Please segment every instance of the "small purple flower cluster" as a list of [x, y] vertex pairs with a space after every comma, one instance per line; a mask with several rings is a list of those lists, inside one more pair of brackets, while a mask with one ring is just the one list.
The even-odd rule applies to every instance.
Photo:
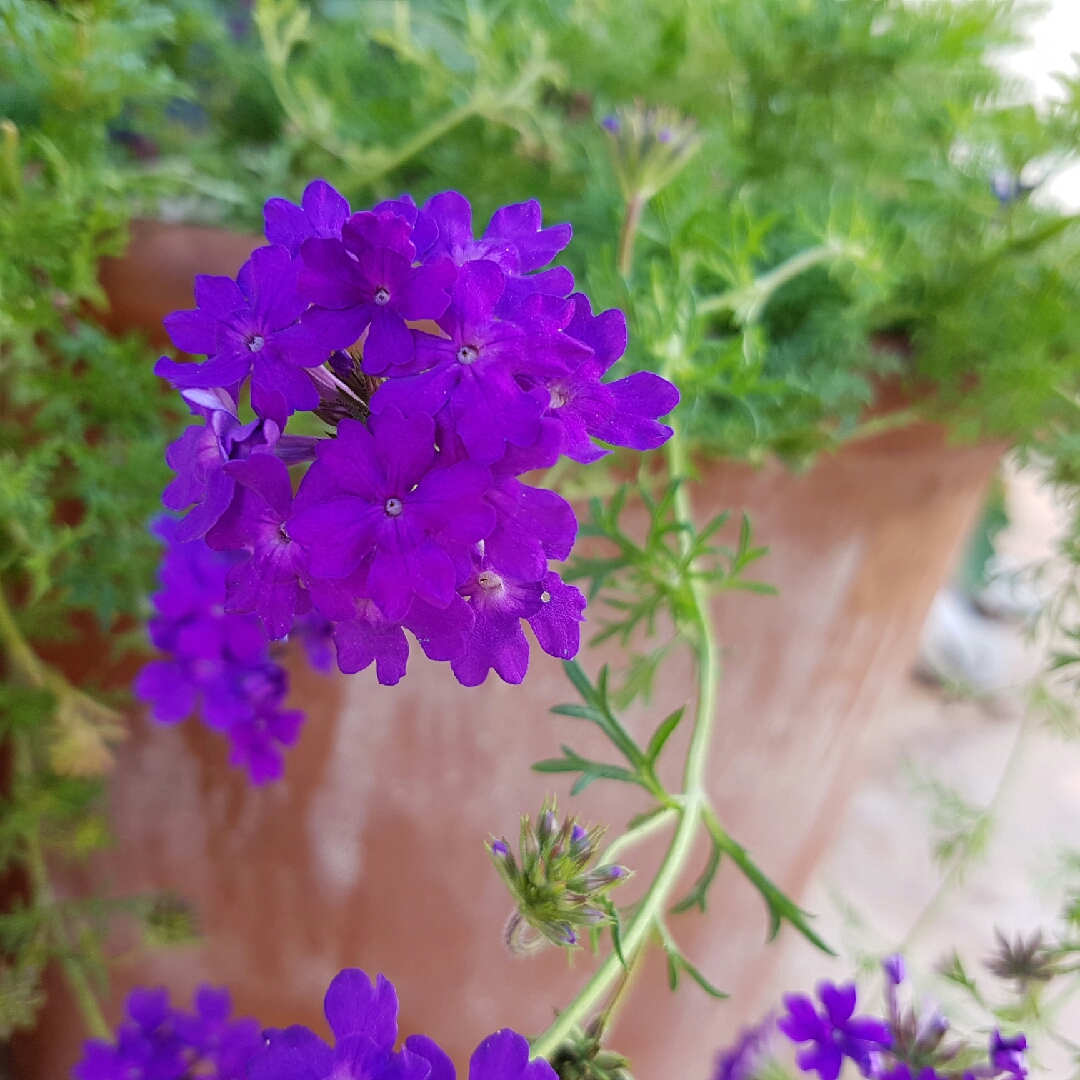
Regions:
[[126, 1019], [119, 1025], [114, 1042], [87, 1040], [82, 1058], [73, 1071], [74, 1080], [202, 1080], [248, 1080], [247, 1064], [264, 1049], [264, 1041], [259, 1023], [252, 1018], [230, 1019], [231, 1001], [228, 991], [203, 985], [196, 991], [191, 1014], [171, 1006], [166, 988], [135, 988], [126, 1001]]
[[166, 724], [183, 721], [198, 707], [207, 725], [226, 734], [231, 742], [230, 764], [246, 767], [254, 784], [278, 779], [283, 773], [282, 748], [294, 744], [304, 718], [302, 712], [281, 708], [288, 691], [288, 673], [269, 656], [267, 639], [257, 616], [226, 612], [227, 583], [239, 564], [235, 553], [213, 551], [202, 541], [177, 542], [180, 525], [168, 518], [157, 521], [153, 529], [167, 545], [160, 571], [161, 589], [153, 598], [158, 614], [149, 621], [150, 640], [169, 657], [144, 665], [135, 682], [135, 695], [151, 704], [155, 719]]
[[851, 983], [841, 986], [823, 980], [816, 991], [824, 1009], [818, 1011], [809, 996], [799, 994], [785, 995], [784, 1002], [788, 1012], [775, 1025], [795, 1044], [809, 1043], [795, 1057], [802, 1072], [816, 1072], [820, 1080], [837, 1080], [845, 1060], [850, 1060], [864, 1076], [876, 1080], [1023, 1080], [1028, 1075], [1023, 1056], [1028, 1044], [1023, 1034], [1007, 1037], [998, 1030], [992, 1032], [985, 1061], [977, 1051], [958, 1042], [948, 1046], [944, 1041], [950, 1023], [935, 1009], [918, 1017], [913, 1010], [901, 1010], [897, 992], [906, 975], [903, 958], [897, 954], [883, 961], [887, 1018], [855, 1017], [856, 987]]
[[[85, 1043], [84, 1056], [73, 1072], [75, 1080], [326, 1080], [457, 1080], [452, 1060], [432, 1039], [421, 1035], [407, 1036], [400, 1050], [394, 1049], [398, 1039], [398, 997], [392, 984], [380, 974], [374, 984], [361, 969], [344, 969], [332, 981], [324, 999], [324, 1013], [336, 1040], [333, 1047], [305, 1026], [261, 1030], [255, 1020], [228, 1021], [230, 1006], [228, 992], [201, 988], [196, 995], [196, 1016], [189, 1016], [169, 1007], [167, 991], [136, 989], [127, 1000], [128, 1019], [120, 1025], [114, 1045], [93, 1039]], [[483, 1039], [470, 1058], [469, 1080], [556, 1080], [556, 1073], [545, 1059], [530, 1061], [528, 1040], [505, 1028]]]
[[[547, 565], [568, 556], [577, 533], [575, 513], [557, 493], [520, 482], [521, 474], [553, 465], [562, 453], [583, 464], [609, 453], [593, 441], [643, 450], [659, 447], [672, 432], [658, 421], [679, 402], [674, 386], [646, 371], [609, 383], [603, 378], [626, 347], [626, 320], [618, 309], [595, 314], [564, 267], [544, 269], [571, 239], [568, 224], [545, 229], [535, 200], [499, 209], [479, 239], [473, 237], [470, 203], [454, 191], [436, 195], [419, 209], [407, 195], [356, 214], [328, 183], [314, 181], [299, 206], [274, 198], [265, 207], [267, 245], [255, 251], [235, 279], [201, 276], [196, 281], [197, 310], [173, 313], [165, 322], [176, 348], [209, 358], [200, 364], [161, 360], [155, 370], [178, 388], [199, 420], [169, 449], [168, 461], [178, 474], [163, 497], [170, 510], [188, 511], [175, 532], [182, 542], [202, 537], [215, 550], [239, 553], [227, 576], [225, 611], [257, 614], [271, 640], [287, 636], [297, 620], [316, 614], [345, 674], [375, 665], [379, 682], [392, 686], [405, 675], [411, 633], [429, 658], [449, 662], [460, 683], [477, 686], [493, 668], [506, 682], [521, 682], [530, 659], [524, 621], [546, 653], [565, 659], [577, 654], [585, 598]], [[325, 439], [284, 434], [290, 415], [311, 410], [334, 428]], [[246, 385], [255, 419], [241, 424], [237, 404]], [[311, 462], [295, 493], [288, 466]]]

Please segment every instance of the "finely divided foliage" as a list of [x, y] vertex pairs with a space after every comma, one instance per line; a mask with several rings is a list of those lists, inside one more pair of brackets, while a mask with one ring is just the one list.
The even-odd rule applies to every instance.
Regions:
[[[407, 195], [356, 214], [327, 182], [314, 181], [298, 205], [272, 198], [264, 210], [268, 245], [255, 251], [235, 279], [203, 276], [196, 280], [197, 309], [169, 315], [167, 328], [178, 350], [207, 357], [198, 364], [162, 359], [155, 370], [180, 391], [196, 419], [166, 455], [177, 474], [163, 500], [184, 518], [159, 529], [169, 545], [152, 631], [155, 644], [172, 657], [146, 666], [135, 687], [163, 723], [188, 717], [201, 700], [204, 721], [230, 735], [233, 757], [259, 783], [282, 775], [281, 747], [295, 741], [301, 718], [280, 708], [286, 687], [284, 672], [266, 656], [266, 643], [293, 633], [299, 619], [333, 636], [340, 670], [349, 674], [375, 664], [379, 682], [393, 686], [406, 674], [411, 634], [429, 658], [447, 662], [462, 685], [480, 685], [492, 669], [508, 683], [521, 683], [528, 666], [527, 621], [543, 650], [566, 661], [577, 654], [586, 598], [548, 565], [569, 555], [578, 528], [574, 512], [559, 494], [521, 482], [522, 474], [554, 465], [561, 455], [588, 463], [611, 452], [602, 443], [646, 451], [664, 444], [672, 430], [660, 421], [680, 400], [674, 385], [650, 372], [604, 381], [626, 346], [626, 320], [617, 309], [595, 314], [564, 267], [545, 268], [570, 240], [570, 225], [543, 228], [539, 203], [528, 202], [499, 209], [480, 238], [474, 238], [469, 203], [455, 191], [436, 195], [419, 209]], [[330, 425], [323, 438], [286, 432], [291, 416], [312, 411]], [[242, 423], [240, 403], [247, 400], [254, 416]]]

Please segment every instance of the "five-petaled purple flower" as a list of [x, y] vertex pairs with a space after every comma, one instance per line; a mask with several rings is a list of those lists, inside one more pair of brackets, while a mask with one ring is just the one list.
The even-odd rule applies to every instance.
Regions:
[[296, 290], [301, 267], [284, 246], [272, 245], [255, 250], [234, 281], [227, 277], [200, 275], [195, 282], [197, 309], [173, 313], [165, 318], [165, 326], [178, 350], [210, 357], [202, 364], [179, 364], [163, 357], [154, 370], [180, 388], [231, 388], [251, 376], [251, 401], [256, 412], [263, 416], [287, 415], [297, 410], [311, 410], [318, 406], [318, 392], [303, 368], [322, 364], [327, 356], [315, 334], [298, 322], [307, 305]]
[[788, 1012], [776, 1022], [780, 1030], [795, 1043], [811, 1043], [809, 1047], [799, 1051], [796, 1060], [801, 1070], [817, 1072], [821, 1080], [836, 1080], [845, 1059], [850, 1059], [866, 1077], [873, 1076], [882, 1051], [891, 1045], [892, 1037], [886, 1024], [877, 1018], [853, 1016], [858, 995], [854, 983], [838, 986], [826, 980], [818, 984], [817, 993], [824, 1008], [819, 1012], [808, 995], [788, 994], [783, 999]]
[[[233, 758], [261, 780], [280, 773], [280, 752], [299, 732], [299, 715], [284, 709], [285, 675], [267, 656], [267, 642], [296, 633], [324, 663], [332, 646], [341, 672], [374, 668], [379, 682], [393, 686], [406, 674], [411, 639], [467, 686], [483, 682], [492, 669], [507, 682], [521, 682], [530, 661], [525, 621], [546, 653], [568, 660], [578, 652], [585, 599], [548, 565], [568, 558], [578, 529], [572, 507], [557, 493], [522, 482], [522, 475], [554, 465], [561, 453], [585, 463], [610, 452], [594, 442], [649, 450], [672, 433], [660, 420], [679, 401], [675, 387], [649, 372], [606, 381], [626, 345], [626, 321], [618, 310], [594, 314], [567, 269], [549, 265], [570, 240], [569, 225], [545, 226], [535, 200], [501, 208], [475, 239], [468, 201], [453, 191], [434, 196], [420, 209], [406, 194], [356, 214], [330, 184], [314, 180], [298, 204], [272, 198], [264, 210], [268, 246], [255, 251], [236, 279], [199, 277], [195, 310], [172, 314], [166, 323], [178, 349], [207, 356], [205, 363], [160, 362], [157, 371], [174, 382], [198, 419], [169, 449], [167, 459], [177, 474], [163, 496], [169, 510], [186, 513], [169, 542], [204, 539], [186, 553], [171, 549], [168, 559], [191, 573], [166, 571], [150, 636], [167, 657], [146, 666], [136, 688], [162, 722], [177, 721], [200, 705], [206, 722], [229, 733]], [[295, 411], [310, 411], [332, 429], [321, 437], [284, 431]], [[289, 470], [311, 461], [302, 479]]]

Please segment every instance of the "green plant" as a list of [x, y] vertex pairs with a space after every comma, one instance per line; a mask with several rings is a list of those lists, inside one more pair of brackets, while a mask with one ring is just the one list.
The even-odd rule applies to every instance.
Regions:
[[0, 470], [0, 731], [10, 756], [0, 806], [0, 864], [7, 891], [0, 922], [0, 1036], [31, 1022], [41, 1001], [40, 979], [46, 962], [58, 960], [94, 1034], [106, 1031], [96, 999], [102, 973], [102, 942], [109, 912], [117, 909], [153, 917], [152, 901], [64, 900], [49, 883], [52, 860], [81, 859], [108, 842], [101, 778], [113, 764], [109, 746], [125, 734], [117, 707], [125, 696], [98, 684], [104, 671], [101, 665], [73, 681], [42, 656], [62, 652], [71, 660], [76, 643], [111, 641], [116, 653], [124, 651], [151, 586], [158, 551], [145, 529], [167, 474], [161, 454], [174, 419], [162, 410], [146, 346], [138, 340], [111, 338], [92, 321], [90, 308], [105, 302], [96, 278], [99, 258], [124, 251], [130, 206], [152, 190], [108, 131], [133, 99], [160, 106], [174, 83], [171, 72], [148, 56], [173, 23], [165, 7], [130, 0], [55, 5], [8, 0], [0, 3]]

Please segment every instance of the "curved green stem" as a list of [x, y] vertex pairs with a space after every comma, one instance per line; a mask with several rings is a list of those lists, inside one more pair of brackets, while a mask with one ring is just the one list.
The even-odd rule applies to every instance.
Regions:
[[[698, 695], [694, 726], [684, 768], [683, 790], [678, 809], [671, 811], [679, 816], [676, 829], [659, 870], [621, 934], [622, 954], [630, 968], [650, 937], [689, 861], [707, 803], [705, 784], [708, 755], [714, 723], [721, 662], [712, 624], [707, 585], [691, 576], [692, 616], [684, 630], [690, 639], [696, 660]], [[559, 1015], [556, 1021], [532, 1043], [531, 1057], [550, 1056], [610, 992], [624, 971], [622, 961], [613, 950], [570, 1004]], [[684, 441], [677, 425], [666, 449], [671, 476], [685, 477], [690, 466]], [[688, 487], [683, 483], [675, 496], [675, 516], [680, 523], [693, 524], [692, 507]], [[689, 530], [683, 530], [679, 543], [687, 546], [691, 543]]]
[[[24, 838], [23, 860], [29, 880], [32, 905], [42, 912], [53, 945], [88, 1032], [92, 1037], [109, 1038], [110, 1031], [84, 966], [72, 944], [60, 907], [53, 894], [42, 849], [37, 820], [29, 826]], [[0, 650], [7, 659], [10, 674], [14, 680], [36, 688], [54, 688], [58, 679], [40, 659], [22, 635], [4, 596], [0, 591]], [[13, 780], [16, 785], [32, 782], [34, 771], [33, 753], [27, 732], [19, 731], [13, 737]]]

